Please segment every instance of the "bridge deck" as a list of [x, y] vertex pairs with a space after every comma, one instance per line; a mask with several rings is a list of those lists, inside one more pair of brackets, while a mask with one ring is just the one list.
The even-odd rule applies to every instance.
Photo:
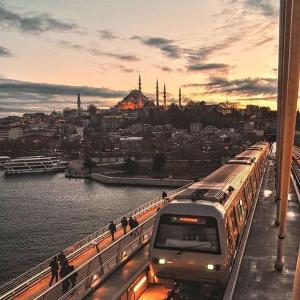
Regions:
[[[29, 288], [20, 294], [13, 299], [23, 300], [28, 299], [33, 299], [48, 289], [48, 285], [50, 281], [51, 275], [49, 275], [37, 282]], [[85, 262], [92, 257], [97, 254], [98, 250], [100, 250], [105, 248], [112, 243], [111, 237], [107, 237], [98, 244], [98, 249], [96, 247], [87, 249], [86, 251], [82, 253], [77, 257], [70, 261], [70, 265], [74, 265], [76, 269]], [[153, 209], [143, 215], [137, 220], [141, 223], [156, 213], [156, 209]], [[123, 232], [122, 228], [116, 232], [115, 236], [115, 240], [117, 240], [123, 236]]]
[[274, 223], [276, 214], [275, 191], [275, 183], [273, 163], [269, 162], [260, 194], [250, 233], [242, 262], [239, 276], [233, 298], [234, 300], [243, 299], [258, 299], [262, 300], [267, 299], [277, 300], [287, 299], [291, 299], [291, 294], [299, 244], [300, 236], [300, 217], [298, 201], [292, 183], [290, 190], [287, 217], [287, 230], [284, 248], [284, 257], [286, 264], [284, 270], [280, 273], [274, 270], [274, 262], [276, 257], [278, 228]]

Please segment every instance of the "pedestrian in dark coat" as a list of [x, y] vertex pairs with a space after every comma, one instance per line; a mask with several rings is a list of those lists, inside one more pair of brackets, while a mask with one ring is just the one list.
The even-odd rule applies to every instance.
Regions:
[[[71, 284], [71, 288], [73, 288], [75, 286], [76, 282], [76, 281], [78, 274], [79, 273], [75, 272], [70, 276], [69, 280], [70, 279]], [[69, 267], [69, 273], [72, 273], [75, 269], [76, 268], [72, 265], [70, 266]]]
[[121, 223], [123, 230], [125, 236], [127, 230], [128, 222], [125, 216], [121, 219]]
[[63, 251], [61, 251], [58, 256], [58, 261], [61, 267], [62, 267], [67, 264], [68, 264], [68, 261]]
[[[61, 267], [60, 271], [60, 275], [61, 279], [62, 279], [67, 276], [70, 272], [68, 263], [66, 264], [65, 264]], [[66, 293], [69, 289], [70, 284], [70, 280], [71, 279], [67, 278], [63, 280], [62, 285], [62, 289], [63, 293]]]
[[[134, 219], [134, 223], [133, 226], [134, 224], [134, 229], [139, 226], [139, 222], [138, 222], [137, 218]], [[134, 232], [134, 236], [137, 235], [138, 235], [138, 231], [136, 229]]]
[[109, 230], [111, 234], [112, 238], [112, 242], [113, 241], [115, 240], [114, 235], [116, 231], [116, 226], [112, 220], [109, 226]]
[[51, 269], [51, 276], [52, 274], [51, 279], [49, 285], [50, 287], [54, 278], [55, 278], [56, 282], [58, 281], [58, 276], [59, 266], [57, 261], [57, 257], [55, 256], [54, 256], [52, 261], [50, 262], [49, 266]]
[[[131, 231], [134, 229], [134, 221], [131, 215], [128, 222], [129, 224], [129, 226]], [[131, 237], [133, 233], [131, 232]]]

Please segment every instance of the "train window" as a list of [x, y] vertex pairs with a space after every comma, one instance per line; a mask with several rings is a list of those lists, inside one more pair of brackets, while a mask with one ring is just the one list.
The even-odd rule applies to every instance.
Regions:
[[165, 214], [160, 217], [157, 233], [155, 239], [155, 248], [164, 249], [168, 249], [192, 252], [199, 252], [217, 254], [221, 253], [219, 238], [218, 225], [217, 220], [213, 217], [209, 217]]
[[240, 201], [239, 200], [237, 207], [238, 205], [238, 209], [240, 214], [240, 218], [242, 218], [244, 214], [243, 200], [241, 198]]
[[234, 216], [233, 212], [232, 211], [230, 215], [232, 226], [233, 226], [233, 230], [237, 229], [238, 225], [237, 227], [237, 221], [235, 217]]
[[235, 219], [237, 224], [240, 222], [241, 218], [240, 212], [239, 209], [238, 210], [235, 206], [234, 211]]

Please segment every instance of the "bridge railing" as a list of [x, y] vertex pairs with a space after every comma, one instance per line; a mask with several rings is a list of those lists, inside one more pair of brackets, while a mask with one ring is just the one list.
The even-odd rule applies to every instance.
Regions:
[[[58, 256], [59, 252], [53, 256], [31, 269], [17, 277], [8, 282], [0, 287], [0, 300], [9, 299], [25, 290], [32, 285], [37, 281], [47, 276], [50, 272], [49, 264], [52, 260], [54, 256]], [[94, 242], [99, 242], [109, 236], [108, 226], [103, 226], [103, 227], [79, 241], [74, 244], [63, 250], [69, 261], [78, 256], [83, 252], [94, 246]], [[158, 207], [162, 205], [164, 200], [160, 197], [158, 197], [152, 200], [151, 200], [125, 215], [127, 219], [131, 216], [138, 218], [143, 215], [149, 211]], [[169, 196], [173, 196], [187, 187], [191, 184], [188, 184], [184, 186], [169, 192]], [[121, 217], [115, 220], [116, 225], [118, 230], [121, 226]]]
[[[62, 300], [71, 299], [77, 299], [82, 297], [92, 290], [93, 286], [94, 287], [106, 278], [130, 256], [132, 255], [143, 246], [143, 244], [147, 243], [152, 233], [153, 227], [155, 220], [155, 215], [148, 219], [132, 231], [131, 231], [102, 251], [97, 254], [71, 273], [66, 276], [35, 299], [36, 300], [47, 300], [58, 299]], [[63, 287], [66, 282], [71, 282], [72, 277], [76, 277], [76, 284], [67, 291]]]

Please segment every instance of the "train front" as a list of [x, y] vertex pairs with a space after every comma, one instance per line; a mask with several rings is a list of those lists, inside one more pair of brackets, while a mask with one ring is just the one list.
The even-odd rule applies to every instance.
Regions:
[[225, 212], [223, 206], [218, 203], [213, 203], [206, 201], [174, 200], [158, 212], [149, 250], [150, 269], [155, 282], [171, 288], [174, 282], [198, 282], [218, 284], [222, 286], [227, 283], [229, 272], [229, 261], [227, 248], [227, 234], [225, 230], [224, 219]]

